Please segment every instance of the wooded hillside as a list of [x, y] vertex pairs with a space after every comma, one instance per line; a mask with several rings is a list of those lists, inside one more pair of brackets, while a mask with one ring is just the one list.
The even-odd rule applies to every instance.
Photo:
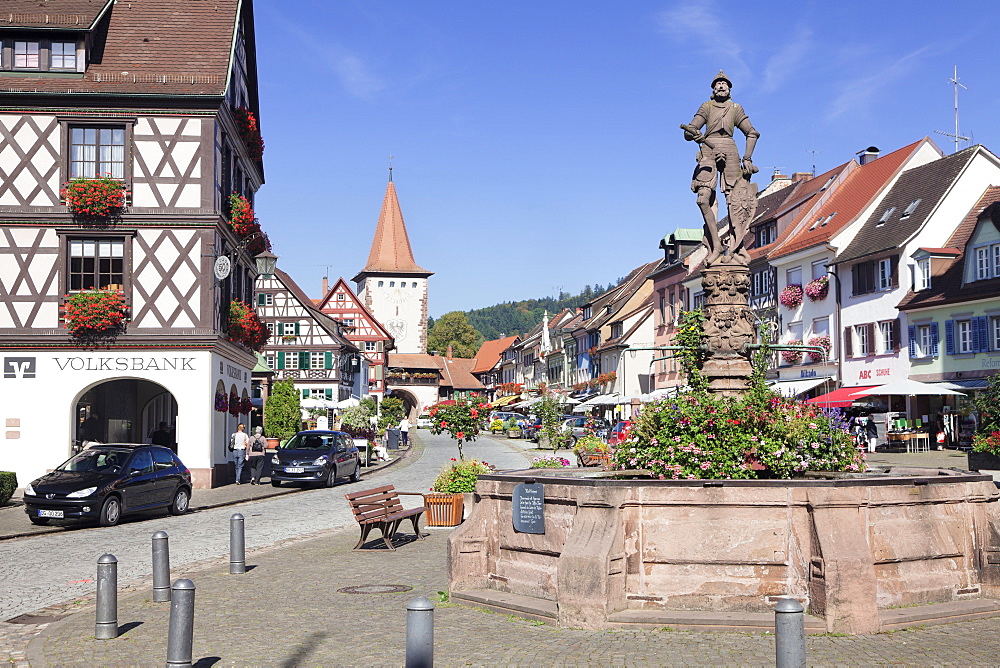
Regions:
[[606, 287], [599, 284], [594, 286], [586, 286], [582, 292], [576, 295], [561, 292], [558, 298], [549, 297], [503, 303], [465, 312], [468, 321], [486, 341], [512, 335], [523, 335], [542, 320], [545, 310], [552, 316], [565, 308], [582, 306], [616, 284], [612, 283]]

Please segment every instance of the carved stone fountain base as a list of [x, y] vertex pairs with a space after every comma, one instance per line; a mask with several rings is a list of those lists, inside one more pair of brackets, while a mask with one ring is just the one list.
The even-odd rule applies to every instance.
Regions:
[[707, 317], [705, 324], [705, 339], [708, 345], [709, 355], [701, 372], [708, 378], [710, 391], [727, 396], [736, 396], [744, 394], [748, 387], [748, 380], [752, 374], [751, 355], [745, 346], [755, 341], [755, 331], [752, 315], [748, 307], [748, 292], [750, 280], [748, 267], [737, 262], [720, 262], [702, 271], [702, 284], [705, 291], [705, 309]]

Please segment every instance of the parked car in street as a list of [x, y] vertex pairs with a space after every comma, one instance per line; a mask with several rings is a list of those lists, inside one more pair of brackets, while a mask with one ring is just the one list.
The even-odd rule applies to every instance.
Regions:
[[192, 488], [190, 471], [171, 450], [163, 446], [136, 444], [102, 444], [91, 446], [75, 455], [48, 473], [25, 486], [23, 495], [24, 509], [32, 524], [43, 525], [53, 520], [96, 520], [102, 526], [112, 526], [118, 523], [123, 515], [142, 510], [167, 508], [171, 514], [180, 515], [188, 511]]
[[489, 429], [494, 420], [499, 419], [506, 422], [511, 419], [522, 422], [525, 420], [525, 416], [519, 413], [499, 411], [492, 411], [489, 415], [485, 423], [485, 429]]
[[334, 486], [338, 478], [349, 477], [353, 483], [361, 479], [360, 451], [354, 444], [351, 436], [344, 432], [321, 430], [310, 430], [297, 433], [278, 447], [271, 459], [271, 485], [278, 488], [284, 482], [322, 483], [329, 487]]
[[628, 436], [629, 431], [633, 423], [630, 419], [625, 421], [618, 421], [610, 432], [607, 441], [610, 446], [616, 446], [622, 443]]
[[433, 426], [433, 422], [431, 418], [428, 414], [423, 414], [418, 417], [416, 421], [416, 428], [425, 428], [429, 429]]
[[587, 416], [575, 416], [564, 419], [560, 428], [565, 432], [570, 433], [573, 439], [573, 443], [580, 438], [587, 435], [592, 431], [601, 438], [606, 438], [609, 426], [608, 422], [602, 418], [598, 418]]

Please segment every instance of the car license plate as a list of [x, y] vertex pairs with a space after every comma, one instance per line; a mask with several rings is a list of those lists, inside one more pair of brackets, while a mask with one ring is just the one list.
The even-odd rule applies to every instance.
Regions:
[[285, 473], [302, 473], [304, 472], [304, 468], [302, 467], [286, 467], [285, 469]]
[[64, 518], [64, 511], [60, 510], [49, 510], [41, 509], [37, 511], [39, 517], [54, 518]]

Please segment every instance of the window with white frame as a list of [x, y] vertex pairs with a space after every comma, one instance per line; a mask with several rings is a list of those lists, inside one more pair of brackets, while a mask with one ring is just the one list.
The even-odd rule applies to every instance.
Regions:
[[325, 352], [310, 351], [310, 369], [321, 369], [325, 368]]
[[795, 267], [797, 268], [790, 269], [786, 271], [786, 285], [802, 285], [802, 271], [801, 267]]
[[827, 276], [827, 261], [826, 259], [812, 263], [812, 279], [814, 280], [822, 278]]
[[855, 338], [857, 343], [855, 355], [866, 356], [874, 354], [873, 345], [870, 335], [870, 325], [855, 325]]
[[896, 337], [895, 336], [896, 320], [882, 321], [878, 323], [878, 329], [879, 337], [877, 349], [878, 353], [883, 354], [894, 352]]
[[891, 289], [892, 285], [893, 264], [890, 258], [886, 258], [878, 261], [877, 268], [877, 284], [879, 290], [887, 290]]
[[289, 352], [284, 355], [284, 369], [294, 370], [299, 368], [299, 356], [297, 352]]
[[1000, 316], [992, 316], [990, 319], [990, 330], [991, 350], [1000, 351]]
[[813, 336], [830, 336], [830, 331], [829, 316], [813, 319], [812, 328]]
[[930, 357], [933, 353], [933, 348], [931, 332], [931, 328], [929, 324], [915, 325], [915, 345], [917, 357]]
[[989, 247], [981, 247], [976, 249], [976, 280], [984, 280], [991, 277], [990, 267], [990, 251]]
[[972, 324], [972, 320], [955, 320], [955, 349], [957, 354], [972, 353], [975, 349], [975, 342], [973, 338]]
[[264, 356], [264, 357], [268, 367], [272, 369], [276, 369], [276, 362], [274, 354], [268, 354]]
[[914, 287], [915, 291], [925, 290], [931, 287], [930, 258], [923, 258], [916, 261], [915, 268], [915, 276]]
[[346, 295], [342, 293], [338, 293], [336, 297], [337, 301], [345, 301], [346, 299]]
[[623, 323], [616, 323], [612, 325], [611, 332], [611, 338], [616, 339], [621, 337], [623, 333]]
[[274, 332], [275, 326], [273, 322], [266, 322], [265, 325], [269, 334], [273, 336]]
[[705, 294], [703, 291], [694, 294], [692, 300], [692, 309], [695, 310], [702, 309], [705, 304]]
[[261, 295], [262, 299], [262, 304], [260, 305], [267, 306], [274, 306], [274, 295], [271, 293], [265, 293]]
[[666, 307], [666, 294], [664, 290], [659, 290], [658, 292], [659, 306], [660, 324], [664, 326], [667, 322]]
[[364, 343], [366, 352], [377, 352], [377, 341], [365, 341]]

